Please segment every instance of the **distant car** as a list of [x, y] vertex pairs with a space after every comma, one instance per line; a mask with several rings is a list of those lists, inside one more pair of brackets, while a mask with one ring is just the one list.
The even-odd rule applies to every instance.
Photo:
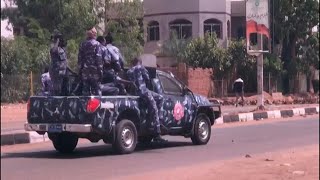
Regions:
[[[142, 99], [135, 95], [135, 91], [128, 89], [130, 95], [124, 96], [35, 96], [29, 97], [27, 115], [28, 123], [25, 124], [25, 130], [30, 131], [35, 131], [41, 134], [47, 133], [56, 150], [62, 153], [70, 153], [76, 148], [79, 138], [84, 138], [88, 139], [92, 142], [97, 142], [102, 139], [106, 143], [111, 143], [116, 151], [121, 154], [131, 153], [135, 150], [137, 143], [150, 143], [154, 136], [153, 126], [149, 123], [148, 118], [147, 108]], [[161, 121], [161, 129], [163, 135], [176, 135], [191, 138], [192, 142], [197, 145], [207, 144], [211, 136], [211, 127], [217, 118], [221, 117], [221, 108], [218, 102], [212, 103], [204, 96], [196, 95], [170, 73], [163, 72], [154, 68], [147, 68], [151, 77], [152, 81], [149, 88], [164, 96], [164, 103], [162, 112], [164, 117]]]

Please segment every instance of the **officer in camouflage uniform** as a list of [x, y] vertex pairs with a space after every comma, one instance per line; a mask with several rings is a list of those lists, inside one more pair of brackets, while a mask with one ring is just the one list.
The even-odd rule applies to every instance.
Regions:
[[[106, 47], [106, 42], [103, 36], [99, 36], [98, 35], [97, 40], [100, 44], [101, 48], [102, 56], [104, 67], [104, 71], [107, 66], [111, 66], [111, 58], [109, 53]], [[117, 95], [119, 94], [119, 90], [115, 85], [113, 82], [109, 82], [105, 80], [105, 78], [102, 79], [102, 83], [100, 86], [101, 90], [103, 95]], [[107, 73], [104, 73], [104, 77], [105, 75]]]
[[52, 95], [58, 95], [56, 96], [62, 95], [62, 88], [67, 69], [67, 54], [65, 49], [66, 45], [66, 41], [62, 38], [62, 34], [55, 30], [54, 34], [51, 38], [53, 41], [50, 51], [51, 61], [51, 65], [49, 69], [49, 72], [53, 86], [50, 93]]
[[104, 67], [104, 80], [107, 82], [112, 84], [119, 89], [119, 94], [121, 95], [125, 95], [127, 94], [126, 90], [124, 86], [124, 83], [130, 83], [119, 77], [119, 73], [124, 71], [124, 60], [118, 48], [112, 45], [113, 39], [112, 35], [109, 33], [105, 38], [107, 51], [108, 53], [109, 61], [106, 61]]
[[134, 82], [135, 86], [138, 88], [137, 91], [138, 94], [147, 104], [149, 116], [154, 122], [156, 134], [157, 136], [152, 140], [157, 141], [167, 141], [163, 139], [161, 137], [160, 122], [159, 117], [160, 113], [159, 109], [163, 106], [163, 97], [160, 95], [156, 93], [151, 91], [147, 88], [147, 84], [151, 83], [150, 82], [149, 74], [147, 70], [142, 64], [142, 63], [141, 59], [135, 58], [133, 61], [133, 67], [127, 71], [127, 75], [130, 81]]
[[87, 38], [85, 41], [81, 43], [79, 50], [78, 58], [79, 74], [81, 78], [83, 84], [82, 95], [101, 95], [101, 91], [100, 86], [103, 75], [103, 66], [102, 53], [100, 43], [96, 40], [96, 36], [97, 32], [95, 28], [93, 28], [87, 31]]

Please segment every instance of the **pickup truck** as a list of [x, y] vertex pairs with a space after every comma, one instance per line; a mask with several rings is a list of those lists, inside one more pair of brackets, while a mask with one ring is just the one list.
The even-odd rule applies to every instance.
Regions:
[[[24, 126], [26, 131], [35, 131], [41, 135], [48, 133], [48, 137], [52, 142], [55, 149], [61, 153], [69, 153], [73, 152], [77, 145], [79, 138], [85, 138], [93, 142], [97, 142], [101, 140], [108, 144], [112, 144], [113, 149], [120, 154], [127, 154], [131, 153], [135, 150], [137, 143], [147, 144], [151, 143], [154, 136], [152, 121], [148, 120], [148, 115], [147, 108], [142, 99], [138, 96], [130, 88], [127, 91], [129, 95], [117, 96], [83, 96], [79, 95], [59, 96], [31, 96], [28, 101], [27, 106], [27, 121]], [[148, 88], [162, 95], [164, 99], [164, 103], [161, 109], [162, 117], [160, 120], [162, 135], [184, 136], [186, 138], [191, 138], [194, 145], [204, 145], [210, 140], [211, 134], [211, 127], [217, 118], [221, 117], [221, 108], [218, 101], [210, 102], [207, 98], [195, 94], [171, 73], [162, 71], [155, 68], [147, 68], [151, 79]]]

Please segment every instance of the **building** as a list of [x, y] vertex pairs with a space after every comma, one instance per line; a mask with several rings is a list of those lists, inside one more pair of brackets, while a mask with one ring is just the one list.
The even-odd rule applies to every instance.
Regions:
[[143, 0], [144, 12], [144, 17], [146, 41], [144, 49], [145, 53], [155, 53], [160, 47], [162, 42], [168, 39], [171, 31], [175, 31], [179, 39], [180, 38], [186, 38], [203, 36], [207, 32], [215, 32], [220, 40], [220, 45], [226, 47], [227, 47], [229, 39], [244, 36], [245, 32], [245, 1], [217, 0]]

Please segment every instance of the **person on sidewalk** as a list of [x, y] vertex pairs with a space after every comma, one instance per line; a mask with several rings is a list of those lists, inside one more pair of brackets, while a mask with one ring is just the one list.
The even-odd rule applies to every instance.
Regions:
[[244, 82], [241, 78], [237, 78], [239, 79], [236, 79], [233, 85], [233, 89], [236, 95], [236, 103], [235, 105], [237, 108], [238, 104], [239, 97], [241, 97], [241, 103], [240, 103], [243, 107], [244, 103]]

